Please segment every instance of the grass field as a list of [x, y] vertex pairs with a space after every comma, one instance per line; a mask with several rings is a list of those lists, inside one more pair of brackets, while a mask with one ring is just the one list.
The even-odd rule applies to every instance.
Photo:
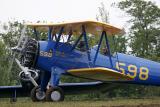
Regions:
[[18, 100], [18, 101], [14, 103], [9, 103], [11, 102], [6, 100], [2, 101], [1, 99], [0, 103], [0, 107], [160, 107], [160, 98], [144, 99], [125, 99], [119, 98], [121, 99], [112, 99], [104, 101], [72, 101], [56, 102], [33, 102], [26, 100]]

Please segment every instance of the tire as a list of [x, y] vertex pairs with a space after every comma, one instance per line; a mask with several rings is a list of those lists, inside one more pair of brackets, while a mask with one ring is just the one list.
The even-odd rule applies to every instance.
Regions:
[[63, 90], [59, 87], [53, 87], [49, 88], [46, 92], [46, 101], [50, 101], [57, 102], [65, 100], [64, 99], [64, 94]]
[[45, 92], [42, 92], [43, 96], [37, 96], [40, 94], [37, 92], [40, 92], [40, 87], [38, 86], [36, 87], [34, 87], [31, 91], [31, 98], [33, 102], [35, 102], [44, 101], [45, 99]]

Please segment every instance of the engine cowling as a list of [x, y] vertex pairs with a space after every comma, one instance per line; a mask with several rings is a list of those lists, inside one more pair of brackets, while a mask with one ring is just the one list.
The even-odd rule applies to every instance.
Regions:
[[[24, 38], [24, 39], [21, 45], [20, 46], [22, 50], [19, 52], [21, 53], [20, 56], [20, 64], [25, 67], [27, 67], [31, 70], [28, 71], [33, 79], [39, 84], [40, 78], [40, 70], [39, 72], [34, 69], [36, 64], [37, 59], [39, 52], [39, 45], [38, 41], [34, 40], [36, 39], [28, 38]], [[31, 90], [34, 86], [33, 84], [27, 75], [24, 71], [21, 71], [19, 74], [20, 81], [22, 85], [23, 88], [27, 90]], [[32, 70], [33, 69], [35, 70]]]
[[30, 67], [34, 68], [36, 64], [37, 57], [39, 53], [39, 46], [38, 41], [37, 41], [33, 39], [29, 38], [24, 46], [21, 56], [21, 64], [25, 67], [32, 68]]

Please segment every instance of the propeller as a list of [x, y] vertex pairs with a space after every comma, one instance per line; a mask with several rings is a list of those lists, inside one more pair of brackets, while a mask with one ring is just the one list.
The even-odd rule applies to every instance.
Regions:
[[[24, 73], [26, 77], [28, 77], [31, 82], [32, 82], [34, 86], [38, 86], [38, 85], [34, 78], [32, 77], [30, 72], [28, 71], [32, 71], [34, 70], [29, 70], [28, 67], [23, 67], [20, 63], [18, 59], [15, 59], [16, 62], [21, 69]], [[37, 71], [36, 74], [37, 75], [38, 75]]]
[[[11, 71], [13, 65], [14, 59], [15, 61], [16, 54], [20, 48], [19, 49], [20, 45], [20, 44], [25, 36], [25, 32], [26, 26], [24, 26], [24, 28], [22, 30], [20, 38], [18, 41], [18, 42], [17, 46], [10, 48], [11, 53], [12, 57], [11, 61], [10, 62], [9, 71]], [[20, 53], [19, 52], [19, 54], [20, 54]]]
[[[13, 64], [14, 60], [16, 62], [19, 67], [22, 71], [23, 72], [20, 72], [19, 76], [22, 80], [27, 81], [31, 81], [34, 86], [38, 86], [38, 85], [35, 80], [39, 76], [37, 72], [34, 70], [29, 69], [28, 66], [25, 66], [26, 60], [25, 63], [24, 64], [20, 63], [23, 61], [21, 60], [25, 60], [28, 58], [29, 59], [27, 56], [28, 55], [29, 57], [29, 55], [25, 53], [28, 52], [30, 48], [28, 50], [28, 46], [27, 48], [25, 48], [28, 44], [27, 42], [29, 41], [29, 37], [25, 35], [26, 27], [25, 25], [24, 28], [22, 30], [20, 38], [18, 41], [18, 42], [17, 46], [10, 48], [11, 54], [12, 54], [12, 58], [10, 62], [9, 72], [10, 71], [11, 71]], [[16, 56], [20, 57], [21, 55], [20, 61], [16, 58]], [[25, 56], [26, 58], [26, 59], [22, 59], [22, 56]], [[24, 78], [23, 79], [21, 74], [24, 74]], [[33, 58], [31, 59], [30, 57], [31, 61]], [[35, 75], [32, 75], [33, 74]]]

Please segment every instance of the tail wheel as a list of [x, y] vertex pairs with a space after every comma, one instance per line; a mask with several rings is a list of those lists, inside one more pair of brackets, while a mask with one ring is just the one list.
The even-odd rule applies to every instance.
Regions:
[[65, 100], [64, 99], [64, 94], [63, 90], [59, 87], [53, 87], [49, 88], [46, 92], [46, 100], [48, 101], [52, 101], [57, 102]]
[[45, 100], [45, 92], [43, 92], [41, 91], [39, 86], [35, 87], [31, 90], [31, 98], [33, 102], [36, 102]]

